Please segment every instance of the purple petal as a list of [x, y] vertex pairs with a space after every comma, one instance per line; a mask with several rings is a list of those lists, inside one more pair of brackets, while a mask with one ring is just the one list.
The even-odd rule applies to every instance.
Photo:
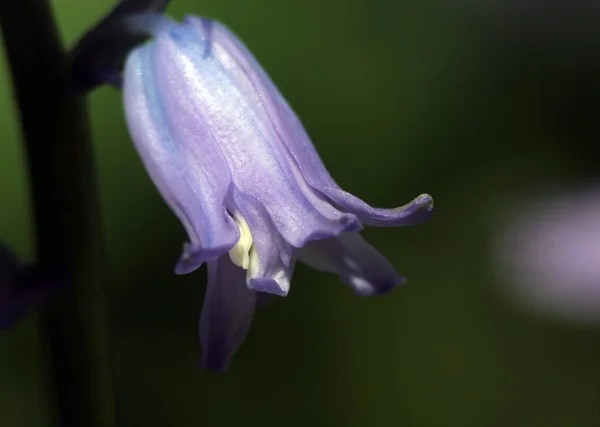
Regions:
[[129, 51], [141, 43], [158, 29], [167, 20], [158, 18], [165, 10], [169, 0], [122, 0], [93, 28], [81, 38], [71, 52], [71, 62], [72, 84], [75, 90], [88, 91], [102, 84], [107, 84], [120, 87], [121, 81], [121, 71], [125, 58]]
[[281, 237], [265, 208], [257, 201], [236, 191], [234, 198], [238, 209], [247, 222], [252, 232], [254, 254], [250, 257], [258, 260], [252, 260], [248, 273], [247, 285], [253, 290], [282, 296], [286, 296], [289, 291], [291, 278], [294, 268], [293, 247]]
[[186, 247], [175, 271], [180, 274], [187, 273], [199, 267], [203, 261], [213, 259], [231, 249], [239, 239], [239, 230], [227, 212], [225, 207], [231, 190], [231, 179], [228, 165], [202, 116], [197, 116], [194, 109], [173, 85], [177, 85], [178, 75], [174, 75], [168, 61], [176, 59], [155, 55], [157, 44], [149, 44], [134, 51], [128, 59], [125, 71], [125, 85], [123, 89], [126, 114], [130, 133], [149, 174], [165, 200], [186, 228], [191, 241]]
[[328, 201], [308, 186], [280, 140], [276, 128], [262, 105], [261, 94], [253, 86], [246, 73], [229, 53], [227, 46], [221, 45], [218, 36], [222, 28], [221, 24], [189, 17], [184, 24], [161, 35], [157, 40], [157, 61], [166, 64], [177, 74], [177, 96], [185, 99], [194, 117], [201, 117], [208, 125], [230, 167], [233, 182], [242, 193], [259, 201], [267, 210], [277, 229], [290, 244], [297, 247], [302, 246], [307, 240], [331, 237], [344, 231], [361, 229], [356, 216], [339, 211]]
[[[337, 185], [326, 169], [299, 119], [267, 74], [252, 54], [233, 32], [216, 22], [212, 29], [211, 37], [214, 44], [220, 46], [227, 54], [243, 74], [252, 90], [260, 100], [260, 104], [264, 108], [278, 139], [286, 148], [294, 159], [302, 174], [311, 182], [322, 185], [333, 186]], [[192, 17], [186, 17], [186, 21], [194, 25], [202, 32], [202, 20]]]
[[200, 336], [203, 348], [202, 366], [215, 371], [224, 372], [227, 368], [231, 357], [244, 340], [249, 329], [254, 313], [256, 302], [256, 293], [248, 288], [245, 283], [246, 277], [246, 271], [232, 263], [228, 256], [223, 256], [216, 260], [208, 263], [208, 283], [200, 321]]
[[345, 233], [335, 238], [318, 241], [309, 242], [305, 247], [298, 250], [298, 259], [312, 267], [321, 270], [337, 274], [344, 283], [352, 287], [357, 294], [364, 296], [370, 296], [382, 294], [402, 284], [404, 280], [395, 270], [388, 260], [357, 233]]
[[372, 207], [357, 197], [344, 191], [337, 187], [323, 187], [319, 190], [343, 211], [351, 212], [359, 218], [361, 222], [369, 226], [388, 227], [417, 225], [429, 219], [434, 209], [433, 198], [427, 194], [423, 194], [417, 197], [410, 202], [400, 207], [390, 209], [376, 208]]
[[[220, 47], [215, 56], [222, 56], [223, 63], [234, 63], [238, 81], [243, 82], [247, 92], [256, 96], [257, 102], [263, 107], [273, 132], [271, 137], [287, 150], [287, 155], [294, 160], [292, 168], [297, 180], [304, 184], [308, 183], [317, 193], [313, 198], [324, 197], [324, 203], [331, 202], [342, 211], [355, 214], [363, 224], [381, 226], [398, 226], [413, 225], [428, 220], [433, 210], [433, 201], [430, 195], [423, 194], [406, 205], [393, 209], [380, 209], [371, 207], [358, 198], [340, 189], [328, 172], [308, 136], [301, 122], [263, 69], [250, 52], [234, 34], [222, 25], [215, 23], [210, 27], [210, 37], [214, 46]], [[202, 34], [207, 33], [205, 20], [191, 17], [187, 17], [185, 21], [197, 27]], [[349, 227], [344, 231], [357, 231], [360, 229]], [[304, 187], [303, 192], [310, 194], [311, 190]]]

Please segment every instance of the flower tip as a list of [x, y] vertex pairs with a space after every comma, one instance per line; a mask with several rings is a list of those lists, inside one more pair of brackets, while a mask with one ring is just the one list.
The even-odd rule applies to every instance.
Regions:
[[212, 248], [204, 248], [188, 243], [184, 243], [182, 253], [174, 269], [175, 274], [180, 275], [188, 274], [200, 268], [204, 262], [214, 260], [226, 252], [231, 249], [229, 242], [225, 245]]
[[174, 269], [174, 273], [178, 275], [183, 275], [188, 274], [198, 269], [202, 265], [203, 261], [198, 255], [193, 253], [188, 244], [185, 244], [182, 254], [178, 260]]
[[386, 294], [398, 287], [403, 285], [407, 282], [405, 278], [397, 274], [378, 281], [377, 286], [373, 286], [373, 283], [363, 283], [359, 280], [353, 280], [353, 288], [356, 294], [363, 297], [372, 297]]
[[429, 220], [434, 210], [434, 200], [429, 194], [423, 193], [415, 198], [409, 203], [398, 209], [409, 211], [409, 215], [407, 217], [408, 221], [403, 225], [414, 225], [425, 222]]
[[201, 267], [202, 263], [201, 261], [198, 261], [192, 258], [187, 258], [183, 256], [178, 260], [173, 272], [177, 275], [185, 275], [191, 273]]
[[276, 295], [284, 297], [288, 295], [289, 289], [289, 282], [284, 284], [279, 284], [276, 280], [269, 278], [257, 278], [251, 279], [248, 283], [248, 287], [253, 290], [259, 292]]
[[420, 207], [418, 208], [424, 209], [428, 212], [432, 212], [434, 209], [434, 201], [432, 196], [426, 193], [424, 193], [420, 195], [413, 201]]

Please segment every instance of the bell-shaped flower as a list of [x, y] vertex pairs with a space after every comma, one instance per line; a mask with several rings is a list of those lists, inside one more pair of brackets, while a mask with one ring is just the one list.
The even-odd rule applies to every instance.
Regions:
[[266, 293], [284, 296], [288, 293], [295, 261], [299, 259], [319, 269], [335, 273], [359, 295], [377, 295], [404, 282], [387, 260], [359, 235], [363, 224], [384, 227], [412, 225], [427, 220], [433, 209], [433, 199], [425, 193], [404, 206], [391, 209], [374, 208], [340, 188], [327, 171], [300, 121], [260, 65], [237, 37], [221, 24], [208, 19], [188, 17], [180, 24], [167, 18], [144, 20], [152, 23], [153, 40], [135, 49], [128, 56], [123, 73], [123, 96], [129, 132], [150, 176], [165, 200], [184, 226], [189, 237], [175, 270], [179, 275], [189, 273], [208, 263], [208, 283], [200, 325], [200, 332], [204, 352], [203, 365], [216, 370], [225, 370], [230, 357], [243, 340], [249, 327], [257, 300]]

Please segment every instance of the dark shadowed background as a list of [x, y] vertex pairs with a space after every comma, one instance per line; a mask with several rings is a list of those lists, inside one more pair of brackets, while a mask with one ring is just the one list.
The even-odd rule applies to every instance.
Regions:
[[[121, 426], [314, 426], [492, 427], [497, 426], [592, 427], [600, 424], [600, 327], [565, 322], [524, 311], [505, 298], [490, 247], [505, 213], [519, 208], [511, 201], [597, 178], [600, 171], [596, 147], [600, 136], [600, 8], [582, 1], [488, 0], [173, 0], [168, 12], [177, 18], [189, 13], [217, 18], [236, 32], [252, 50], [299, 115], [332, 174], [343, 187], [376, 206], [390, 207], [405, 203], [423, 191], [433, 195], [438, 209], [430, 223], [405, 229], [367, 229], [364, 233], [408, 279], [407, 286], [381, 298], [365, 299], [356, 296], [333, 276], [298, 266], [288, 298], [279, 298], [258, 311], [250, 333], [225, 376], [196, 368], [200, 352], [197, 324], [205, 286], [205, 269], [180, 278], [171, 272], [186, 236], [148, 179], [127, 134], [118, 91], [102, 87], [89, 97], [107, 242], [109, 315]], [[44, 427], [49, 425], [42, 376], [43, 351], [34, 313], [0, 336], [0, 427]], [[33, 245], [27, 176], [6, 62], [0, 56], [0, 237], [26, 259], [32, 260]], [[65, 41], [71, 43], [110, 7], [112, 0], [54, 0]]]

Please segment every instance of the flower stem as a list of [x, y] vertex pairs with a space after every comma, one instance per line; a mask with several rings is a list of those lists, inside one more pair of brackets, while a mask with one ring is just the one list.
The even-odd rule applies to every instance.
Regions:
[[0, 0], [0, 25], [11, 70], [24, 136], [34, 206], [37, 255], [40, 271], [53, 275], [67, 275], [67, 291], [42, 311], [42, 324], [48, 346], [51, 383], [55, 398], [52, 404], [56, 424], [62, 427], [115, 427], [114, 397], [112, 393], [107, 333], [102, 294], [103, 273], [103, 249], [92, 153], [85, 102], [82, 96], [74, 94], [68, 89], [68, 62], [59, 37], [50, 5], [46, 0]]

